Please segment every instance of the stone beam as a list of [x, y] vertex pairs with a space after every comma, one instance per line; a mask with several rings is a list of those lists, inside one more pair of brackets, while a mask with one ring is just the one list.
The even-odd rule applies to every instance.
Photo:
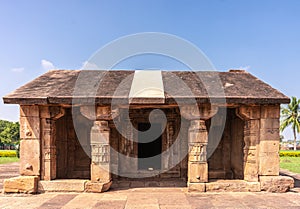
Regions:
[[214, 116], [218, 111], [218, 107], [208, 104], [203, 104], [201, 105], [187, 105], [180, 108], [180, 113], [185, 119], [190, 120], [194, 120], [201, 119], [206, 120]]

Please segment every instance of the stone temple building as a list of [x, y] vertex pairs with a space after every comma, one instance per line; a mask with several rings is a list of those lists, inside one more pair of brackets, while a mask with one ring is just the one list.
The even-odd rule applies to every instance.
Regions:
[[[198, 72], [178, 71], [141, 71], [119, 70], [102, 71], [66, 70], [54, 70], [46, 73], [4, 97], [4, 104], [20, 104], [20, 118], [21, 136], [20, 149], [20, 176], [5, 180], [4, 185], [4, 192], [18, 192], [33, 193], [47, 191], [69, 191], [102, 192], [110, 188], [139, 187], [187, 187], [189, 191], [259, 191], [284, 192], [292, 188], [294, 183], [292, 178], [279, 175], [279, 128], [280, 104], [289, 103], [289, 98], [244, 70], [231, 70], [227, 72], [216, 72], [202, 71]], [[154, 139], [148, 141], [144, 139], [155, 134]], [[150, 129], [152, 134], [147, 134]]]

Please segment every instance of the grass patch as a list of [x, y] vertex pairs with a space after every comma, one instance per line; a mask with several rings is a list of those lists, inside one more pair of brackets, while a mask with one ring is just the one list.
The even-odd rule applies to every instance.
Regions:
[[0, 157], [0, 164], [4, 164], [8, 163], [17, 162], [19, 161], [19, 158], [15, 157]]
[[297, 173], [300, 173], [300, 157], [295, 157], [283, 156], [281, 157], [280, 158], [280, 168], [289, 170], [289, 171]]

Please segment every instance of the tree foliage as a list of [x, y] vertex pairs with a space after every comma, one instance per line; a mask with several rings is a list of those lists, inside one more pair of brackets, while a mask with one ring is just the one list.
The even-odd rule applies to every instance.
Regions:
[[293, 131], [294, 139], [294, 150], [296, 150], [296, 133], [299, 133], [300, 131], [300, 99], [295, 98], [297, 97], [292, 97], [290, 104], [286, 105], [288, 106], [284, 108], [282, 108], [281, 113], [282, 120], [281, 121], [280, 130], [282, 131], [286, 129], [287, 127], [291, 126]]
[[19, 128], [20, 130], [20, 126], [19, 122], [12, 122], [4, 120], [0, 120], [0, 143], [9, 144], [18, 144], [19, 142], [20, 137], [20, 133]]

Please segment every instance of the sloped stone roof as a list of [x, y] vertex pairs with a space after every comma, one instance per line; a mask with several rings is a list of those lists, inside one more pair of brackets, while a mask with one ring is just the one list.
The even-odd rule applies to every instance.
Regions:
[[[3, 97], [4, 103], [11, 104], [72, 104], [76, 99], [82, 103], [90, 103], [92, 101], [98, 104], [109, 104], [112, 99], [118, 100], [125, 103], [129, 101], [129, 95], [135, 71], [131, 70], [112, 70], [108, 71], [92, 70], [52, 70], [37, 78]], [[200, 103], [206, 103], [212, 98], [217, 99], [221, 99], [225, 97], [227, 103], [248, 104], [272, 104], [289, 103], [289, 98], [274, 88], [245, 71], [235, 70], [227, 72], [199, 71], [200, 72], [180, 71], [161, 71], [161, 76], [163, 84], [165, 99], [164, 103], [169, 104], [175, 103], [175, 101], [188, 101], [189, 98], [194, 98]]]

